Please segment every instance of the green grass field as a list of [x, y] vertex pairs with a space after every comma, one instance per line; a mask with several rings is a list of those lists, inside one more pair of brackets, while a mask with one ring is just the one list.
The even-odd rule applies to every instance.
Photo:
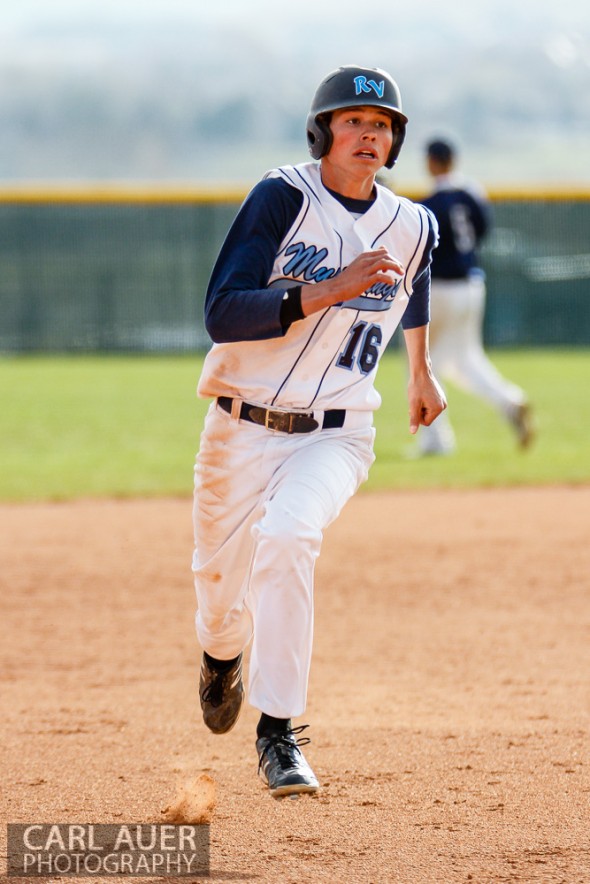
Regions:
[[[28, 357], [0, 358], [1, 433], [0, 438], [0, 500], [8, 501], [59, 499], [94, 496], [121, 496], [190, 495], [192, 488], [192, 468], [206, 403], [196, 399], [195, 390], [201, 363], [200, 357], [116, 356]], [[366, 488], [409, 488], [491, 486], [525, 484], [584, 483], [590, 481], [590, 458], [588, 440], [590, 425], [590, 350], [535, 350], [491, 353], [494, 363], [506, 376], [526, 389], [534, 404], [539, 436], [530, 451], [518, 451], [509, 428], [491, 408], [449, 387], [447, 393], [460, 449], [451, 457], [418, 459], [409, 458], [414, 441], [408, 432], [404, 355], [395, 352], [385, 358], [379, 370], [378, 387], [385, 403], [377, 415], [377, 460]]]

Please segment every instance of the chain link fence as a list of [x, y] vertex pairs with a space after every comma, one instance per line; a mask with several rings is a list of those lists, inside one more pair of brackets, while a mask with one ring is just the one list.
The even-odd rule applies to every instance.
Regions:
[[[245, 194], [85, 192], [40, 194], [0, 191], [0, 352], [178, 352], [204, 350], [210, 343], [203, 325], [203, 304], [208, 278], [220, 246]], [[481, 254], [489, 285], [484, 337], [489, 346], [589, 345], [590, 337], [590, 192], [564, 194], [493, 194], [494, 228]]]

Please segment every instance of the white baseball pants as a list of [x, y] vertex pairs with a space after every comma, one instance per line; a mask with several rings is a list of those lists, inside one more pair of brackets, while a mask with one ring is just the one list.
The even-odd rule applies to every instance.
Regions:
[[[516, 409], [526, 401], [526, 395], [522, 389], [504, 378], [493, 365], [484, 352], [482, 337], [486, 292], [484, 279], [478, 275], [464, 280], [433, 280], [431, 288], [430, 356], [435, 377], [441, 382], [449, 381], [459, 388], [488, 402], [506, 419], [513, 417]], [[424, 453], [448, 453], [455, 448], [455, 437], [447, 409], [428, 427], [421, 427], [418, 436], [419, 449]]]
[[195, 622], [200, 645], [215, 659], [232, 659], [252, 641], [249, 677], [249, 702], [271, 717], [288, 718], [300, 716], [305, 710], [312, 648], [314, 567], [321, 548], [323, 532], [363, 482], [374, 459], [371, 414], [353, 413], [355, 428], [343, 428], [288, 435], [232, 418], [213, 403], [207, 415], [195, 467], [195, 489], [193, 515], [195, 538], [193, 568], [198, 608]]

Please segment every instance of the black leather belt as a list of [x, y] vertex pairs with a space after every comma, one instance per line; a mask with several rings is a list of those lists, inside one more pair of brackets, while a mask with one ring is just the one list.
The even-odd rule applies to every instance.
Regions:
[[[239, 419], [261, 425], [269, 429], [290, 434], [297, 433], [310, 433], [319, 427], [318, 421], [314, 419], [313, 412], [309, 413], [276, 411], [251, 404], [243, 401], [240, 407]], [[344, 426], [346, 411], [341, 409], [332, 409], [324, 412], [322, 429], [340, 428]], [[226, 412], [232, 414], [232, 399], [228, 397], [219, 397], [217, 401], [220, 407]]]

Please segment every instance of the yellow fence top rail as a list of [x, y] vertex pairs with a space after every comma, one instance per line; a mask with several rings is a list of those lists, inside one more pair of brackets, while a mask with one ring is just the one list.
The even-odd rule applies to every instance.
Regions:
[[[251, 187], [245, 186], [216, 186], [187, 185], [110, 183], [82, 184], [0, 184], [0, 204], [151, 204], [155, 205], [174, 204], [242, 203]], [[541, 185], [489, 187], [487, 193], [491, 200], [500, 202], [511, 201], [590, 201], [590, 185], [554, 185], [550, 187]], [[425, 196], [425, 191], [414, 188], [400, 188], [396, 192], [416, 201]]]
[[246, 187], [209, 187], [189, 185], [185, 186], [113, 184], [94, 183], [75, 185], [0, 185], [0, 203], [21, 203], [25, 204], [60, 203], [87, 204], [114, 203], [127, 204], [132, 203], [155, 204], [168, 204], [229, 203], [242, 202], [250, 189]]

